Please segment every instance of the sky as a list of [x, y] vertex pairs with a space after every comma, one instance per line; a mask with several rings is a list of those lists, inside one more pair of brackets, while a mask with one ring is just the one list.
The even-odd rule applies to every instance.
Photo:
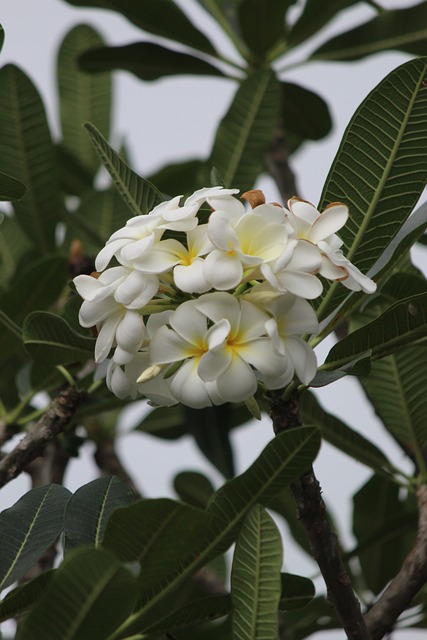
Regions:
[[[205, 80], [187, 77], [164, 79], [151, 83], [143, 83], [123, 71], [115, 74], [114, 134], [112, 142], [117, 148], [124, 139], [129, 148], [133, 166], [141, 175], [148, 175], [165, 164], [175, 160], [208, 155], [217, 124], [227, 108], [235, 87], [230, 81], [213, 78]], [[6, 36], [0, 62], [4, 64], [11, 62], [23, 68], [36, 85], [44, 100], [53, 132], [58, 133], [58, 113], [55, 80], [55, 60], [60, 43], [67, 32], [77, 24], [87, 23], [99, 30], [110, 45], [125, 44], [142, 39], [143, 34], [124, 19], [110, 12], [72, 7], [62, 0], [3, 0], [0, 15]], [[333, 133], [324, 141], [306, 144], [292, 162], [300, 187], [299, 197], [317, 203], [329, 168], [351, 115], [370, 90], [393, 69], [410, 58], [406, 54], [388, 53], [376, 55], [350, 65], [341, 63], [312, 63], [284, 72], [280, 78], [295, 82], [320, 93], [330, 105], [334, 124]], [[147, 497], [173, 495], [171, 483], [175, 474], [184, 469], [202, 470], [217, 486], [222, 482], [219, 474], [201, 456], [189, 437], [173, 444], [173, 448], [162, 441], [139, 434], [129, 434], [135, 412], [124, 416], [120, 426], [123, 436], [119, 442], [119, 450], [131, 474]], [[338, 521], [345, 542], [351, 544], [349, 496], [371, 475], [369, 470], [325, 444], [314, 466], [325, 498]], [[324, 406], [385, 449], [391, 460], [401, 465], [403, 456], [382, 428], [365, 399], [356, 381], [347, 378], [318, 391], [318, 397]], [[238, 472], [244, 471], [273, 436], [268, 417], [260, 422], [252, 421], [233, 435]], [[83, 459], [73, 461], [67, 474], [67, 485], [73, 491], [96, 476], [96, 468], [91, 460], [92, 452], [89, 446], [83, 453]], [[179, 0], [178, 4], [193, 16], [200, 29], [220, 39], [228, 54], [234, 55], [227, 47], [217, 26], [206, 15], [195, 0]], [[323, 39], [354, 26], [372, 16], [372, 9], [361, 4], [346, 12], [340, 20], [333, 21]], [[3, 489], [0, 495], [0, 510], [9, 506], [29, 487], [24, 475]], [[285, 570], [303, 574], [313, 568], [288, 542], [285, 551]], [[278, 198], [272, 180], [263, 179], [260, 184], [270, 201]], [[389, 8], [417, 4], [412, 1], [383, 0], [381, 4]], [[396, 633], [396, 640], [410, 640], [420, 638], [419, 632]], [[424, 270], [427, 265], [426, 254], [419, 250], [415, 258]], [[319, 361], [323, 358], [330, 342], [319, 350]], [[306, 52], [302, 49], [295, 58], [303, 59]], [[342, 636], [328, 633], [328, 640]], [[146, 409], [142, 401], [137, 411]]]

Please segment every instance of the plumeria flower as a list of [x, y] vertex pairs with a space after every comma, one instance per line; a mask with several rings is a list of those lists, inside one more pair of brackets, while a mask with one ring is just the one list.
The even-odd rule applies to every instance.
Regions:
[[319, 250], [314, 245], [307, 241], [303, 240], [290, 239], [284, 252], [274, 262], [262, 264], [260, 268], [263, 276], [278, 292], [290, 292], [307, 299], [316, 299], [322, 292], [323, 288], [322, 284], [316, 275], [320, 268], [322, 263], [322, 259]]
[[95, 264], [97, 271], [103, 271], [114, 255], [122, 265], [129, 265], [146, 253], [156, 241], [160, 240], [166, 229], [178, 231], [186, 231], [197, 226], [197, 219], [196, 215], [199, 208], [197, 203], [180, 207], [179, 203], [182, 196], [177, 196], [171, 200], [159, 204], [147, 215], [141, 215], [131, 218], [127, 221], [126, 226], [112, 234], [105, 246], [97, 256]]
[[185, 202], [185, 206], [191, 206], [195, 204], [199, 206], [204, 202], [208, 202], [213, 208], [217, 208], [211, 203], [213, 202], [217, 203], [218, 201], [220, 202], [222, 198], [231, 196], [237, 194], [239, 191], [239, 189], [226, 189], [221, 186], [216, 186], [214, 187], [206, 187], [195, 191], [192, 195], [187, 198]]
[[266, 330], [276, 350], [280, 353], [289, 357], [296, 373], [302, 383], [309, 384], [316, 374], [317, 364], [315, 353], [308, 343], [300, 337], [304, 334], [312, 334], [318, 332], [318, 322], [316, 314], [310, 304], [304, 299], [288, 293], [277, 298], [267, 305], [273, 316], [265, 324]]

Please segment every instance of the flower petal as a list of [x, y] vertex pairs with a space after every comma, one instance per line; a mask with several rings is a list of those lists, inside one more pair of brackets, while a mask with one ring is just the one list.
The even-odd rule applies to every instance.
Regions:
[[201, 408], [211, 406], [212, 402], [205, 383], [199, 376], [197, 371], [199, 360], [198, 358], [192, 358], [183, 364], [177, 372], [171, 379], [170, 385], [172, 394], [184, 405], [194, 408]]
[[308, 385], [315, 376], [317, 369], [317, 361], [315, 353], [311, 346], [303, 340], [297, 337], [292, 336], [285, 339], [285, 347], [293, 362], [297, 376], [303, 384]]
[[187, 358], [195, 355], [195, 349], [193, 345], [185, 340], [174, 331], [164, 325], [157, 330], [150, 343], [149, 348], [150, 359], [152, 364], [169, 364], [174, 362], [178, 362]]
[[223, 402], [241, 402], [247, 399], [255, 393], [257, 389], [257, 380], [254, 372], [248, 364], [239, 357], [235, 355], [232, 359], [229, 366], [223, 374], [216, 381], [219, 394], [223, 398]]
[[211, 284], [205, 279], [203, 267], [204, 261], [202, 258], [195, 258], [190, 265], [175, 265], [173, 272], [174, 280], [177, 287], [182, 291], [189, 293], [203, 293], [211, 289]]
[[340, 203], [336, 203], [328, 207], [316, 220], [311, 227], [308, 240], [316, 244], [329, 236], [334, 234], [343, 227], [346, 223], [349, 215], [349, 211], [346, 205]]
[[233, 295], [225, 292], [213, 292], [202, 296], [194, 303], [197, 309], [214, 322], [219, 322], [225, 318], [229, 321], [232, 332], [239, 328], [241, 314], [241, 310], [239, 302]]
[[207, 321], [205, 316], [199, 311], [195, 299], [181, 304], [170, 317], [169, 322], [171, 326], [184, 340], [193, 345], [197, 345], [199, 349], [203, 349], [204, 339], [207, 329]]
[[237, 255], [231, 255], [223, 251], [218, 250], [214, 250], [205, 258], [203, 266], [203, 275], [213, 288], [223, 291], [234, 288], [241, 282], [243, 274], [243, 267]]

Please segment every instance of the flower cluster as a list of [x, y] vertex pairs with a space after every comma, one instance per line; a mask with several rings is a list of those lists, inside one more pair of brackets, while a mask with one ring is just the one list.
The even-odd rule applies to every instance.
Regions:
[[[311, 204], [295, 197], [288, 202], [289, 210], [275, 203], [267, 204], [261, 191], [251, 191], [243, 195], [246, 206], [235, 195], [239, 190], [214, 187], [197, 190], [181, 204], [181, 195], [160, 204], [148, 214], [134, 217], [112, 235], [96, 258], [96, 272], [90, 276], [80, 274], [73, 281], [83, 300], [79, 316], [82, 327], [96, 327], [95, 362], [100, 363], [108, 358], [107, 385], [116, 396], [136, 398], [140, 393], [161, 406], [181, 403], [194, 408], [248, 400], [261, 384], [269, 390], [285, 387], [296, 375], [303, 384], [310, 384], [317, 367], [314, 351], [302, 337], [317, 333], [318, 321], [309, 301], [319, 296], [323, 288], [321, 279], [338, 280], [349, 289], [373, 293], [375, 284], [346, 259], [341, 249], [342, 242], [336, 233], [346, 223], [349, 213], [346, 205], [334, 202], [321, 213]], [[211, 212], [204, 216], [206, 203]]]

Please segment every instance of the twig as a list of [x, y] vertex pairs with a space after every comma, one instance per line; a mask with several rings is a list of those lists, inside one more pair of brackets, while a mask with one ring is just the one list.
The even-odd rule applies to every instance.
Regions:
[[49, 408], [38, 421], [29, 427], [26, 434], [14, 449], [0, 460], [0, 487], [2, 487], [17, 476], [34, 460], [43, 454], [48, 443], [55, 439], [67, 426], [73, 417], [78, 405], [84, 398], [85, 394], [68, 385], [60, 391], [58, 395], [52, 402]]
[[[312, 468], [290, 486], [296, 503], [299, 517], [306, 530], [310, 544], [313, 557], [317, 562], [326, 584], [329, 600], [335, 609], [349, 640], [370, 640], [370, 635], [362, 615], [359, 603], [353, 591], [350, 579], [347, 573], [340, 555], [336, 534], [331, 528], [326, 513], [326, 507], [321, 495], [320, 487]], [[279, 392], [272, 392], [270, 396], [271, 400], [271, 415], [275, 434], [302, 425], [298, 408], [298, 394], [294, 392], [290, 399], [285, 402]]]
[[420, 484], [416, 491], [419, 513], [417, 539], [415, 545], [405, 559], [400, 570], [380, 597], [365, 615], [365, 620], [371, 635], [372, 640], [379, 640], [392, 630], [399, 616], [410, 604], [415, 596], [427, 581], [427, 484]]

